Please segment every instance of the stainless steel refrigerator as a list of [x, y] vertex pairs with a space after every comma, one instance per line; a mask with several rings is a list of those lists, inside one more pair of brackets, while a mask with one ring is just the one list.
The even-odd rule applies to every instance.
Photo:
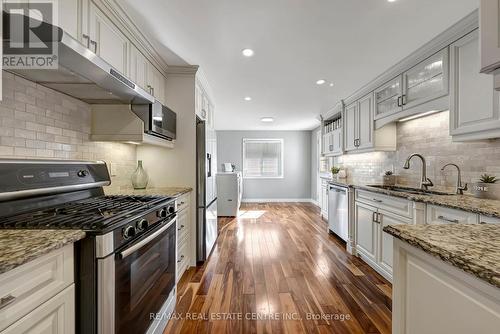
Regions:
[[204, 121], [197, 117], [196, 124], [196, 147], [197, 159], [196, 158], [197, 179], [197, 262], [201, 263], [207, 260], [214, 246], [217, 236], [217, 206], [216, 179], [215, 177], [217, 165], [216, 158], [216, 138], [215, 131], [207, 128]]

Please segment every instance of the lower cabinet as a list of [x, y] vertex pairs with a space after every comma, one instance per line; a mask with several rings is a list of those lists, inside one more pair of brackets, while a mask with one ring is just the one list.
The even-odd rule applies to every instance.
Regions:
[[474, 213], [461, 210], [453, 209], [435, 205], [427, 205], [427, 224], [475, 224], [479, 222], [479, 216]]
[[319, 202], [321, 210], [321, 215], [323, 219], [328, 220], [328, 182], [322, 178], [321, 183], [321, 190]]
[[356, 250], [358, 255], [383, 276], [389, 280], [392, 280], [393, 255], [393, 237], [382, 230], [386, 225], [407, 224], [411, 224], [413, 219], [404, 217], [394, 213], [356, 200], [354, 217], [355, 221], [355, 234]]
[[190, 265], [191, 253], [191, 232], [190, 207], [189, 203], [190, 193], [183, 195], [177, 199], [178, 214], [177, 217], [177, 252], [176, 275], [176, 281], [179, 281], [183, 274], [188, 269]]

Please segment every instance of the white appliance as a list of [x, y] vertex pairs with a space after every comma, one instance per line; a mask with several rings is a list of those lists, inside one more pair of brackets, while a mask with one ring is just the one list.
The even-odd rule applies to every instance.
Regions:
[[215, 244], [218, 235], [217, 224], [217, 194], [215, 172], [217, 164], [216, 159], [216, 135], [214, 130], [207, 128], [203, 120], [197, 118], [196, 147], [197, 161], [196, 159], [197, 175], [197, 263], [201, 263], [207, 260]]
[[242, 196], [242, 172], [225, 172], [223, 173], [218, 173], [216, 177], [217, 190], [218, 196], [218, 216], [231, 217], [236, 217], [238, 213], [241, 204]]
[[333, 185], [328, 185], [328, 220], [329, 230], [336, 234], [342, 239], [347, 242], [348, 236], [349, 206], [348, 193], [348, 189], [344, 187]]

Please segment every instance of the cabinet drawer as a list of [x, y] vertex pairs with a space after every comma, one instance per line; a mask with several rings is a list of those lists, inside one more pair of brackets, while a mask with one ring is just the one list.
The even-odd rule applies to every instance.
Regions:
[[189, 207], [190, 192], [177, 198], [177, 212], [182, 211]]
[[51, 333], [75, 334], [75, 289], [72, 283], [70, 286], [10, 326], [6, 330], [1, 332], [1, 334], [28, 334]]
[[356, 190], [356, 200], [376, 207], [407, 218], [413, 218], [412, 202], [406, 199], [394, 197], [372, 192], [360, 190]]
[[472, 213], [460, 210], [443, 207], [432, 205], [427, 205], [427, 224], [448, 224], [452, 223], [469, 224], [474, 224], [478, 223], [479, 217], [477, 214]]
[[186, 270], [189, 263], [189, 243], [187, 242], [183, 242], [185, 243], [178, 244], [177, 263], [176, 269], [177, 271], [177, 281], [181, 277], [185, 270]]
[[482, 215], [479, 218], [479, 223], [486, 224], [500, 224], [500, 220], [499, 218], [495, 218]]
[[0, 331], [6, 328], [72, 284], [74, 280], [73, 275], [74, 270], [73, 257], [73, 245], [71, 244], [41, 257], [0, 275], [0, 298], [5, 298], [10, 296], [14, 298], [11, 303], [0, 309]]

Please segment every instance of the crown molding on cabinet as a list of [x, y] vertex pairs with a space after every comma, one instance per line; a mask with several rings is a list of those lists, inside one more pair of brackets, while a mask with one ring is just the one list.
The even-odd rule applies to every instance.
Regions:
[[170, 75], [183, 76], [193, 76], [197, 74], [199, 70], [199, 66], [197, 65], [192, 65], [190, 66], [169, 66], [166, 72], [166, 74]]
[[348, 105], [377, 88], [385, 83], [416, 65], [464, 36], [479, 27], [479, 11], [476, 10], [443, 32], [399, 62], [356, 91], [344, 100], [345, 105]]
[[144, 35], [117, 0], [92, 0], [119, 28], [124, 33], [131, 39], [133, 43], [153, 64], [165, 76], [170, 67], [168, 65], [149, 41], [148, 37]]

